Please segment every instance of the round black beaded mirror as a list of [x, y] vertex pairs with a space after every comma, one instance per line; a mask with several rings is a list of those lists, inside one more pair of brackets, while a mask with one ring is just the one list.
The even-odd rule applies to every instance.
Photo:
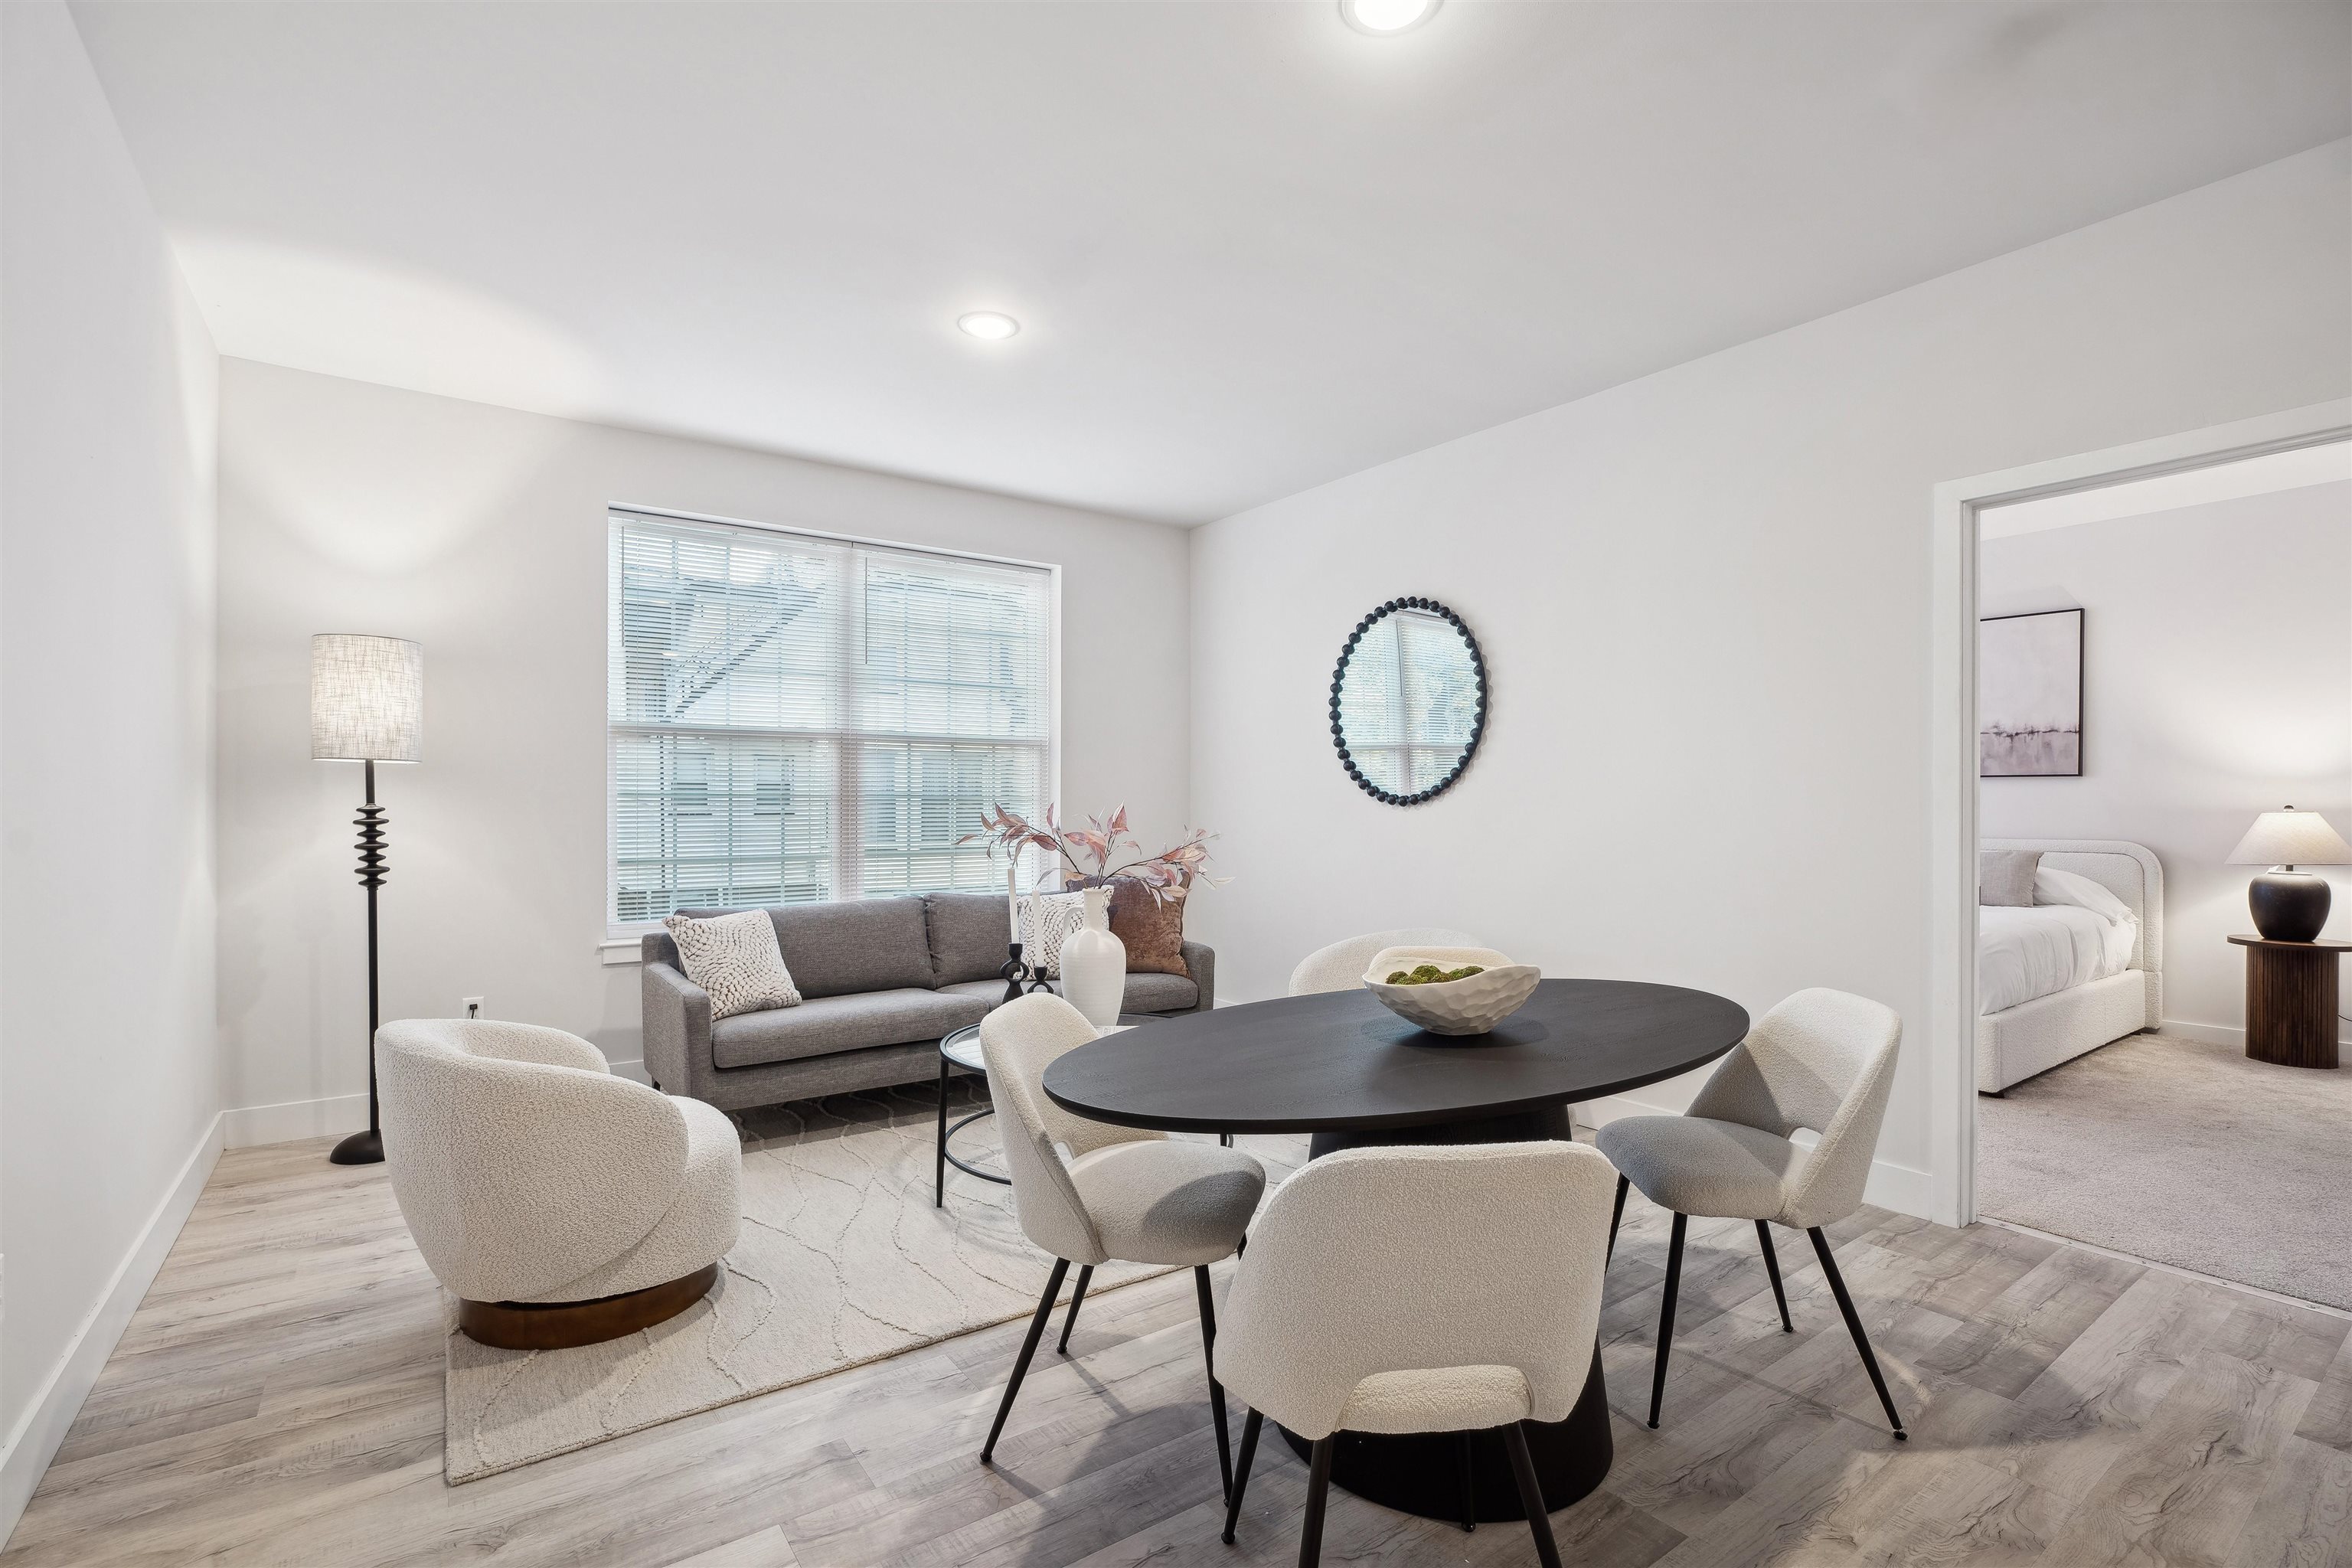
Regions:
[[1417, 805], [1441, 794], [1459, 779], [1481, 743], [1488, 700], [1486, 670], [1477, 642], [1459, 616], [1434, 599], [1410, 597], [1387, 601], [1360, 620], [1341, 650], [1329, 691], [1331, 732], [1341, 765], [1360, 788], [1379, 801], [1396, 805]]

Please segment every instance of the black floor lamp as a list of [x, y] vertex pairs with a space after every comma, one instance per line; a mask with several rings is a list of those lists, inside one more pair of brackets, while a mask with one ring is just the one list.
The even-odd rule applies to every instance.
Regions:
[[375, 803], [375, 763], [420, 762], [423, 659], [421, 644], [395, 637], [351, 634], [317, 634], [311, 639], [311, 742], [313, 760], [361, 760], [364, 765], [364, 802], [358, 817], [359, 880], [367, 891], [369, 1127], [339, 1142], [329, 1157], [338, 1164], [374, 1163], [383, 1159], [378, 1113], [374, 1040], [379, 1023], [376, 890], [386, 879], [383, 809]]

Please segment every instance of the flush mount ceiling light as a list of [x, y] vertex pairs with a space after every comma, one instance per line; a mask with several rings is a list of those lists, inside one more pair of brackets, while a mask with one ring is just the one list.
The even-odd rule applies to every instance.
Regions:
[[1339, 0], [1342, 18], [1356, 31], [1375, 36], [1389, 36], [1411, 30], [1427, 21], [1438, 7], [1439, 0]]
[[965, 333], [982, 340], [998, 341], [1011, 338], [1020, 331], [1020, 324], [1015, 319], [1001, 312], [984, 310], [966, 313], [958, 319], [958, 326]]

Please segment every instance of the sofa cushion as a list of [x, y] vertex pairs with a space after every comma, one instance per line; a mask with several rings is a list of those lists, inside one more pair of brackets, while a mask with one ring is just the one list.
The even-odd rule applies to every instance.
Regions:
[[[1198, 984], [1190, 978], [1154, 973], [1129, 973], [1126, 977], [1121, 1013], [1171, 1013], [1189, 1010], [1198, 1005]], [[943, 987], [940, 994], [979, 999], [992, 1007], [1002, 1002], [1004, 982], [993, 977], [986, 981], [961, 983]]]
[[1127, 974], [1121, 1011], [1135, 1013], [1167, 1013], [1189, 1010], [1198, 1004], [1199, 989], [1195, 981], [1188, 977], [1164, 973], [1130, 972]]
[[[917, 895], [770, 907], [782, 959], [804, 999], [904, 988], [930, 989], [933, 984], [922, 899]], [[697, 918], [728, 911], [689, 909], [679, 912]]]
[[835, 996], [806, 998], [798, 1007], [747, 1013], [715, 1022], [711, 1027], [712, 1058], [718, 1068], [741, 1068], [820, 1057], [856, 1049], [935, 1039], [983, 1017], [991, 1005], [980, 997], [904, 987]]
[[1007, 899], [992, 893], [950, 892], [928, 894], [924, 900], [933, 984], [940, 986], [977, 981], [997, 976], [1006, 961], [1011, 931]]

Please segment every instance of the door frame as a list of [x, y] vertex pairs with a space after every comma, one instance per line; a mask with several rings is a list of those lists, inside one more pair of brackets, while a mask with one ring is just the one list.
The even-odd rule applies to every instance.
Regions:
[[1958, 1226], [1975, 1220], [1975, 1035], [1978, 807], [1976, 686], [1979, 510], [1992, 505], [2071, 492], [2352, 437], [2352, 399], [2344, 399], [1937, 484], [1935, 490], [1931, 574], [1928, 878], [1930, 1123], [1929, 1217]]

